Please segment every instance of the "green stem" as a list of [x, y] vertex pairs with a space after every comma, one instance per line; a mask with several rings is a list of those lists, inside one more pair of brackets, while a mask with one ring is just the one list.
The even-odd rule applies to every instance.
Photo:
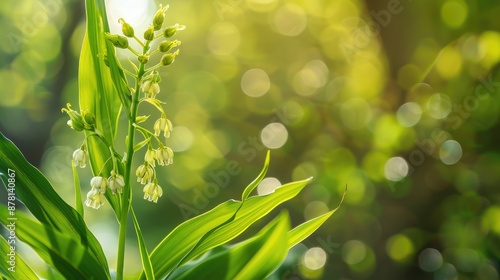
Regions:
[[144, 48], [145, 46], [143, 42], [142, 43], [140, 39], [138, 39], [134, 34], [134, 38], [141, 46], [142, 47]]
[[[117, 263], [117, 280], [123, 280], [123, 273], [125, 254], [126, 233], [127, 229], [128, 216], [131, 204], [131, 170], [134, 151], [135, 125], [134, 127], [137, 114], [139, 102], [140, 84], [141, 79], [145, 72], [144, 69], [144, 64], [140, 64], [136, 80], [135, 91], [132, 95], [131, 119], [129, 119], [128, 132], [128, 137], [126, 157], [126, 162], [124, 178], [126, 183], [124, 189], [121, 206], [121, 212], [119, 228], [118, 258]], [[143, 54], [147, 53], [149, 49], [149, 42], [144, 45]]]
[[134, 55], [139, 56], [140, 54], [135, 51], [132, 47], [128, 46], [128, 48]]

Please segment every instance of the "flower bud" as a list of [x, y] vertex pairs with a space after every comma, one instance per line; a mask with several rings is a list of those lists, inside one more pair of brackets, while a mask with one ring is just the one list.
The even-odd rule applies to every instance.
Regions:
[[167, 66], [172, 64], [175, 60], [176, 56], [178, 55], [180, 51], [178, 49], [176, 52], [172, 53], [168, 53], [164, 55], [163, 56], [161, 59], [161, 63], [163, 66]]
[[147, 116], [137, 116], [136, 118], [136, 122], [137, 124], [145, 122], [149, 117], [149, 115]]
[[77, 131], [81, 131], [85, 129], [90, 129], [90, 127], [86, 126], [83, 117], [77, 112], [71, 109], [71, 104], [67, 103], [67, 108], [64, 108], [60, 111], [67, 113], [70, 118], [70, 119], [67, 123], [71, 128]]
[[144, 33], [144, 39], [148, 41], [152, 41], [154, 38], [154, 29], [151, 25]]
[[160, 8], [156, 13], [153, 19], [153, 26], [154, 30], [158, 30], [161, 29], [162, 26], [164, 21], [166, 9], [167, 10], [169, 8], [168, 4], [166, 7], [162, 8], [162, 6], [160, 3]]
[[133, 27], [128, 24], [123, 18], [121, 18], [117, 21], [122, 24], [122, 33], [127, 37], [133, 38], [134, 36], [134, 31]]
[[139, 55], [138, 57], [138, 61], [142, 64], [146, 64], [149, 60], [149, 56], [145, 55]]
[[161, 43], [158, 47], [158, 50], [161, 52], [168, 52], [173, 48], [180, 45], [181, 43], [180, 41], [176, 40], [172, 41], [165, 41]]
[[83, 119], [86, 124], [93, 129], [94, 127], [95, 129], [95, 118], [94, 114], [90, 112], [87, 110], [86, 110], [82, 112], [83, 116]]
[[116, 34], [112, 35], [108, 33], [106, 33], [105, 36], [115, 47], [124, 49], [128, 48], [129, 44], [128, 45], [128, 40], [127, 38]]
[[147, 79], [152, 81], [154, 83], [160, 83], [161, 81], [161, 77], [158, 71], [154, 70], [151, 74], [148, 75]]
[[176, 24], [175, 25], [168, 27], [163, 31], [163, 36], [167, 38], [170, 38], [175, 35], [177, 31], [184, 30], [186, 27], [187, 26]]

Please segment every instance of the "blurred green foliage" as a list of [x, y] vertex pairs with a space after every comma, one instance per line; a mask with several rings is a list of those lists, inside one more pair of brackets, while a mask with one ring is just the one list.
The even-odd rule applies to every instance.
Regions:
[[[176, 128], [167, 143], [176, 153], [175, 164], [166, 169], [159, 179], [167, 198], [156, 206], [137, 198], [134, 202], [138, 216], [149, 216], [142, 225], [147, 244], [151, 246], [181, 221], [205, 211], [225, 200], [238, 197], [244, 187], [259, 171], [266, 149], [273, 149], [268, 179], [259, 187], [259, 193], [266, 193], [283, 182], [314, 176], [314, 180], [298, 200], [288, 203], [294, 224], [335, 208], [347, 183], [350, 190], [340, 211], [315, 234], [296, 249], [280, 273], [282, 279], [499, 279], [500, 239], [500, 151], [499, 147], [500, 81], [498, 66], [500, 59], [500, 5], [499, 1], [447, 0], [432, 1], [286, 0], [171, 0], [166, 24], [184, 23], [190, 31], [179, 33], [182, 51], [175, 64], [161, 72], [167, 111]], [[74, 203], [70, 162], [72, 152], [80, 145], [81, 137], [66, 127], [66, 117], [58, 110], [68, 102], [77, 103], [77, 62], [84, 29], [84, 7], [80, 0], [7, 0], [0, 3], [0, 26], [3, 38], [0, 42], [0, 127], [43, 172], [70, 204]], [[118, 17], [144, 29], [157, 4], [151, 1], [109, 0], [108, 7], [112, 31], [119, 33]], [[117, 231], [109, 205], [96, 212], [89, 211], [87, 216], [103, 245], [112, 264]], [[129, 272], [140, 270], [138, 254], [126, 264]], [[81, 182], [89, 182], [88, 168], [81, 176]], [[128, 67], [124, 50], [122, 64]], [[157, 114], [152, 110], [140, 114]]]

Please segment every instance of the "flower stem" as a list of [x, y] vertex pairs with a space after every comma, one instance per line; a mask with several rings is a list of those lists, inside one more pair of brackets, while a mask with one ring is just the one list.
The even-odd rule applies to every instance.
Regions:
[[[128, 217], [131, 204], [131, 170], [134, 152], [135, 124], [139, 104], [140, 84], [141, 79], [145, 72], [144, 69], [145, 65], [141, 63], [137, 75], [135, 90], [132, 94], [132, 102], [130, 111], [131, 115], [128, 125], [128, 137], [126, 157], [125, 176], [124, 175], [125, 185], [122, 198], [121, 209], [121, 213], [119, 225], [119, 238], [118, 249], [117, 272], [117, 280], [122, 280], [124, 275], [123, 271], [124, 265], [126, 236]], [[149, 42], [143, 47], [143, 54], [149, 50]]]

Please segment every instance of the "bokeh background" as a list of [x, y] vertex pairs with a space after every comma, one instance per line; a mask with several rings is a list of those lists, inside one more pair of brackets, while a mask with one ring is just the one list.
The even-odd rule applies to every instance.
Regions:
[[[500, 123], [500, 75], [498, 69], [500, 58], [500, 2], [493, 0], [366, 0], [171, 0], [166, 22], [186, 24], [188, 30], [178, 33], [177, 39], [182, 41], [181, 54], [173, 65], [160, 71], [163, 77], [160, 98], [167, 101], [166, 109], [176, 128], [167, 143], [176, 152], [174, 165], [161, 169], [160, 184], [166, 192], [156, 205], [142, 200], [141, 187], [137, 185], [134, 203], [149, 247], [153, 248], [175, 225], [228, 199], [239, 197], [243, 189], [259, 172], [267, 149], [272, 149], [271, 168], [257, 192], [263, 194], [286, 182], [314, 176], [314, 181], [296, 198], [280, 207], [289, 210], [295, 225], [336, 207], [347, 183], [348, 194], [340, 210], [312, 236], [292, 251], [290, 260], [273, 279], [499, 279], [500, 263]], [[18, 145], [30, 162], [41, 169], [68, 203], [74, 205], [70, 162], [72, 152], [82, 144], [83, 136], [69, 128], [60, 110], [68, 101], [77, 109], [77, 67], [85, 20], [83, 0], [5, 0], [0, 3], [0, 130]], [[123, 16], [141, 35], [160, 1], [109, 0], [107, 4], [112, 29], [119, 33], [118, 18]], [[108, 204], [98, 210], [86, 209], [86, 219], [105, 247], [110, 262], [114, 267], [117, 226]], [[132, 228], [127, 269], [131, 274], [141, 268]], [[91, 176], [88, 167], [80, 173], [84, 195]], [[141, 112], [156, 118], [156, 112], [144, 106]], [[257, 231], [267, 221], [263, 221], [243, 237]], [[119, 52], [125, 62], [130, 53]]]

